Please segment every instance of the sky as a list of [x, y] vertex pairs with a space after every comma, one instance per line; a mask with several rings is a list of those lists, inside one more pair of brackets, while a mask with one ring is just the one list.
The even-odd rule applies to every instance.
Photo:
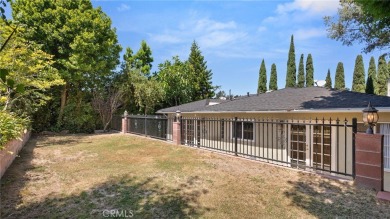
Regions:
[[[207, 63], [208, 68], [212, 70], [213, 75], [212, 82], [228, 93], [229, 89], [234, 95], [242, 95], [248, 92], [256, 94], [259, 70], [262, 59], [265, 60], [268, 83], [272, 64], [276, 63], [278, 76], [278, 89], [284, 88], [290, 39], [293, 33], [295, 46], [296, 64], [298, 69], [300, 55], [304, 54], [305, 63], [308, 53], [312, 54], [314, 66], [314, 80], [324, 80], [329, 68], [331, 73], [333, 84], [336, 67], [339, 61], [344, 63], [346, 86], [351, 88], [352, 76], [356, 57], [365, 45], [357, 44], [350, 47], [344, 46], [340, 42], [327, 38], [327, 34], [323, 19], [325, 15], [336, 16], [339, 0], [324, 0], [310, 1], [306, 0], [276, 1], [249, 0], [245, 1], [189, 1], [185, 0], [179, 1], [103, 0], [92, 0], [93, 7], [100, 7], [110, 17], [118, 35], [118, 39], [124, 51], [126, 47], [130, 47], [134, 52], [138, 51], [141, 41], [145, 40], [151, 48], [154, 60], [151, 72], [158, 71], [158, 64], [171, 59], [177, 55], [182, 60], [188, 59], [192, 42], [197, 42]], [[370, 57], [374, 56], [376, 60], [383, 51], [377, 51], [363, 55], [366, 73]]]

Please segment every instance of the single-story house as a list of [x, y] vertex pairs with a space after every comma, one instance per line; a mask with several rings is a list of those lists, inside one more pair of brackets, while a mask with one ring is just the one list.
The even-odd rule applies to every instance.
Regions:
[[[364, 132], [367, 128], [362, 121], [362, 110], [366, 108], [369, 102], [378, 110], [379, 119], [377, 124], [374, 128], [374, 133], [381, 133], [385, 135], [384, 146], [384, 158], [386, 189], [390, 192], [390, 97], [355, 92], [344, 90], [337, 90], [320, 87], [310, 87], [306, 88], [287, 88], [256, 95], [249, 95], [245, 98], [240, 98], [231, 100], [209, 99], [197, 101], [173, 107], [158, 110], [157, 113], [166, 115], [170, 118], [174, 117], [177, 110], [181, 111], [182, 140], [183, 144], [194, 145], [235, 153], [266, 160], [284, 163], [290, 166], [303, 166], [338, 174], [351, 175], [353, 170], [352, 164], [353, 132], [354, 127], [359, 132]], [[357, 125], [352, 124], [355, 117]]]

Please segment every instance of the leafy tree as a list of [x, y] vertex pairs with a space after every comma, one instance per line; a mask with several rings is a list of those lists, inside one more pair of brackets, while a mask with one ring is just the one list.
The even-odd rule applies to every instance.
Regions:
[[377, 85], [376, 94], [386, 96], [387, 94], [387, 87], [388, 79], [390, 78], [390, 74], [386, 63], [385, 55], [383, 55], [379, 57], [378, 64], [378, 72]]
[[277, 81], [277, 72], [276, 65], [273, 63], [271, 67], [271, 73], [269, 85], [269, 90], [278, 90]]
[[[55, 62], [54, 66], [59, 72], [65, 83], [60, 90], [55, 89], [50, 93], [60, 95], [53, 99], [60, 102], [60, 109], [58, 114], [57, 123], [68, 122], [62, 119], [65, 107], [73, 98], [78, 104], [86, 100], [74, 98], [86, 98], [85, 92], [97, 86], [102, 86], [106, 77], [112, 76], [112, 71], [119, 63], [119, 53], [121, 48], [118, 44], [117, 37], [115, 31], [111, 26], [111, 21], [109, 17], [102, 12], [101, 8], [94, 8], [89, 0], [69, 1], [35, 0], [16, 0], [11, 3], [13, 10], [13, 18], [27, 29], [31, 30], [23, 36], [29, 41], [33, 41], [41, 45], [43, 51], [53, 56]], [[57, 112], [48, 112], [52, 115], [57, 115]]]
[[[29, 117], [50, 99], [50, 95], [45, 91], [54, 86], [64, 84], [57, 70], [53, 68], [54, 62], [50, 55], [40, 50], [40, 46], [21, 37], [22, 33], [26, 31], [20, 27], [19, 30], [13, 37], [8, 40], [8, 44], [0, 54], [0, 65], [2, 69], [0, 71], [0, 105], [4, 111], [11, 111], [16, 113], [20, 116]], [[0, 43], [3, 44], [6, 39], [15, 28], [10, 25], [6, 25], [4, 21], [0, 21], [1, 32], [0, 35]]]
[[310, 87], [314, 86], [314, 70], [312, 56], [313, 55], [309, 54], [308, 55], [306, 62], [306, 87]]
[[164, 107], [176, 106], [182, 104], [190, 102], [196, 99], [196, 85], [194, 82], [196, 79], [193, 70], [187, 61], [184, 62], [180, 60], [178, 56], [174, 56], [171, 61], [167, 60], [163, 63], [159, 64], [159, 70], [157, 74], [157, 79], [160, 83], [164, 91], [165, 95], [163, 102]]
[[5, 12], [6, 2], [9, 2], [9, 0], [0, 0], [0, 17], [4, 22], [6, 19]]
[[345, 88], [345, 81], [344, 70], [343, 63], [341, 62], [339, 62], [336, 69], [335, 81], [335, 85], [334, 88], [338, 90], [344, 90]]
[[329, 89], [333, 88], [332, 87], [332, 82], [329, 68], [327, 74], [326, 78], [326, 82], [325, 87]]
[[292, 34], [291, 39], [289, 53], [288, 57], [287, 68], [286, 83], [286, 87], [295, 87], [296, 85], [296, 71], [295, 54], [295, 50], [293, 36]]
[[299, 65], [298, 76], [298, 80], [297, 87], [301, 88], [305, 87], [305, 79], [304, 64], [303, 62], [304, 56], [305, 55], [301, 54]]
[[228, 97], [227, 96], [225, 92], [226, 91], [221, 90], [216, 93], [216, 98], [226, 97], [224, 98]]
[[340, 41], [345, 45], [349, 46], [356, 42], [364, 42], [367, 46], [362, 50], [366, 53], [370, 52], [376, 49], [382, 50], [386, 50], [390, 48], [390, 33], [389, 29], [390, 25], [390, 3], [387, 1], [377, 1], [355, 0], [345, 0], [340, 3], [341, 6], [338, 10], [338, 17], [332, 17], [328, 16], [324, 17], [328, 32], [328, 36], [333, 39]]
[[150, 71], [152, 67], [153, 58], [152, 56], [152, 52], [146, 41], [142, 40], [140, 45], [140, 49], [138, 50], [136, 54], [133, 54], [133, 50], [129, 47], [126, 48], [126, 51], [123, 57], [124, 62], [122, 68], [123, 68], [129, 71], [130, 70], [139, 69], [145, 76], [150, 77]]
[[365, 91], [365, 71], [364, 66], [363, 59], [362, 55], [358, 55], [355, 61], [355, 65], [354, 69], [352, 87], [352, 91], [364, 93]]
[[263, 59], [261, 63], [260, 70], [259, 69], [259, 74], [258, 85], [257, 94], [264, 93], [267, 91], [267, 80], [266, 69], [264, 59]]
[[366, 84], [366, 88], [365, 92], [369, 94], [374, 94], [375, 92], [375, 87], [377, 87], [377, 79], [376, 74], [377, 76], [375, 61], [374, 57], [371, 57], [369, 64], [368, 75]]
[[103, 125], [103, 131], [107, 131], [113, 117], [113, 115], [116, 111], [121, 105], [124, 94], [121, 90], [109, 87], [108, 89], [93, 92], [92, 105], [95, 111], [97, 111], [100, 117], [101, 121]]
[[190, 54], [188, 60], [188, 61], [190, 65], [193, 69], [196, 80], [195, 82], [196, 86], [196, 100], [204, 99], [213, 97], [215, 95], [214, 92], [216, 88], [216, 87], [212, 85], [212, 71], [207, 69], [207, 63], [204, 59], [204, 57], [201, 53], [200, 49], [197, 43], [194, 41], [192, 44]]
[[153, 77], [149, 79], [145, 76], [143, 74], [140, 70], [135, 70], [131, 72], [131, 73], [136, 82], [135, 84], [134, 95], [135, 101], [139, 108], [143, 111], [145, 115], [149, 113], [153, 113], [154, 111], [154, 107], [160, 103], [164, 98], [165, 93], [164, 92], [163, 87], [160, 83], [160, 82], [156, 80], [157, 79]]

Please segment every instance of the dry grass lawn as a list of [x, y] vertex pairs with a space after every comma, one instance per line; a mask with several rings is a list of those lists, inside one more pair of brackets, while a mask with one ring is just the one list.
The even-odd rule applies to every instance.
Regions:
[[1, 218], [102, 218], [105, 210], [132, 211], [134, 218], [311, 218], [390, 218], [390, 203], [376, 200], [374, 191], [358, 188], [348, 181], [333, 180], [310, 174], [206, 151], [193, 149], [135, 136], [116, 134], [94, 135], [40, 136], [32, 138], [4, 176], [1, 183]]

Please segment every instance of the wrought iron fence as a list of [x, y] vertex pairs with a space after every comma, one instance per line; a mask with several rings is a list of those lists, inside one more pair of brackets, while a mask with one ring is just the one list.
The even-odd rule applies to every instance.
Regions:
[[111, 121], [111, 126], [110, 126], [112, 130], [121, 131], [122, 127], [122, 116], [118, 115], [114, 115]]
[[273, 163], [290, 167], [312, 170], [319, 172], [354, 177], [355, 175], [354, 163], [355, 159], [355, 135], [357, 128], [357, 121], [354, 117], [351, 124], [346, 120], [319, 119], [299, 120], [253, 119], [223, 118], [212, 119], [208, 118], [187, 118], [183, 117], [181, 120], [181, 138], [182, 144], [186, 145], [206, 148], [216, 150], [241, 156]]
[[164, 140], [171, 140], [172, 138], [171, 132], [168, 131], [172, 129], [172, 122], [169, 123], [170, 119], [166, 117], [150, 115], [142, 116], [134, 115], [132, 115], [127, 117], [128, 121], [127, 125], [128, 125], [127, 129], [130, 133], [148, 136]]

